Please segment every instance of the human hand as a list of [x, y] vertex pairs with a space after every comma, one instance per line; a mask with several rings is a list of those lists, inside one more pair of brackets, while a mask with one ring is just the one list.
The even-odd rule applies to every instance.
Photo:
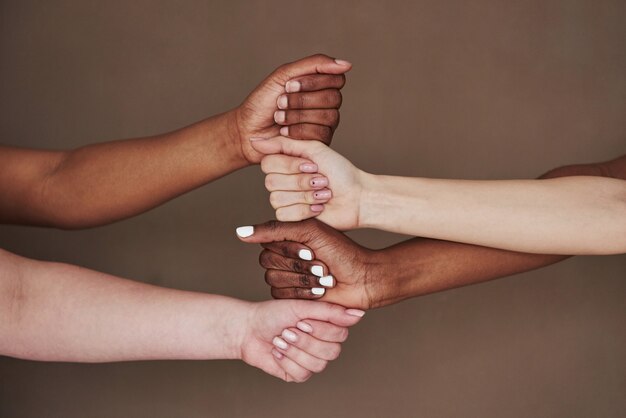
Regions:
[[338, 231], [315, 219], [299, 222], [286, 222], [270, 221], [264, 224], [237, 228], [237, 235], [243, 241], [249, 243], [261, 243], [264, 248], [259, 258], [261, 266], [267, 269], [264, 280], [270, 285], [272, 296], [277, 299], [317, 299], [359, 309], [370, 309], [374, 302], [372, 298], [379, 293], [387, 274], [383, 269], [394, 264], [382, 260], [383, 253], [362, 247]]
[[265, 181], [266, 188], [270, 191], [270, 203], [276, 211], [276, 218], [281, 221], [298, 221], [317, 216], [320, 220], [337, 229], [347, 230], [359, 227], [360, 204], [364, 188], [370, 175], [358, 169], [347, 159], [320, 142], [314, 141], [297, 141], [281, 136], [269, 139], [256, 139], [251, 141], [252, 147], [259, 152], [268, 155], [262, 159], [261, 169], [267, 174]]
[[341, 89], [345, 83], [345, 73], [351, 69], [351, 64], [342, 60], [336, 60], [325, 55], [317, 54], [280, 66], [263, 81], [256, 88], [233, 113], [233, 129], [236, 139], [240, 144], [243, 157], [250, 163], [259, 163], [263, 156], [250, 146], [249, 137], [271, 137], [279, 134], [297, 139], [318, 140], [329, 144], [339, 121], [339, 108], [342, 102]]
[[341, 343], [347, 339], [349, 327], [359, 322], [365, 312], [355, 309], [349, 309], [333, 304], [291, 300], [289, 301], [269, 301], [251, 304], [251, 308], [248, 312], [246, 331], [242, 338], [240, 356], [243, 361], [287, 382], [303, 382], [309, 379], [313, 373], [318, 373], [324, 370], [328, 362], [337, 358], [341, 350]]

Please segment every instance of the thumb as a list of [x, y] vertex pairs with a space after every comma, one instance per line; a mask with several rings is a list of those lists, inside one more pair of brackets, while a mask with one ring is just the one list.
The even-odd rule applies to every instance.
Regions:
[[280, 241], [290, 241], [299, 242], [305, 244], [312, 239], [310, 223], [305, 221], [301, 222], [291, 222], [269, 221], [261, 224], [250, 226], [244, 226], [236, 228], [236, 234], [241, 241], [249, 243], [268, 243]]
[[280, 136], [268, 139], [255, 137], [256, 138], [250, 138], [250, 143], [253, 149], [260, 153], [268, 155], [271, 154], [282, 154], [299, 157], [310, 158], [317, 149], [321, 146], [325, 146], [321, 142], [313, 140], [296, 140]]
[[364, 311], [357, 309], [346, 308], [342, 306], [325, 302], [317, 301], [293, 301], [299, 305], [295, 307], [296, 314], [302, 319], [313, 319], [328, 322], [343, 327], [352, 326], [359, 322], [365, 314]]
[[281, 66], [272, 73], [269, 78], [283, 85], [290, 79], [301, 76], [311, 74], [342, 74], [348, 71], [352, 68], [352, 64], [344, 60], [335, 59], [323, 54], [316, 54]]

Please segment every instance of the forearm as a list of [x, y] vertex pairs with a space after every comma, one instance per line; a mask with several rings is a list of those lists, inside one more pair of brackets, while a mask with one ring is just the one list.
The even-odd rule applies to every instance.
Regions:
[[[474, 284], [539, 268], [561, 261], [570, 256], [520, 253], [460, 243], [420, 238], [415, 238], [376, 252], [372, 258], [372, 267], [368, 279], [372, 307], [381, 307], [409, 298], [458, 287]], [[626, 155], [604, 163], [574, 165], [557, 168], [546, 173], [540, 178], [552, 178], [578, 175], [611, 177], [622, 179], [626, 179]]]
[[[173, 132], [157, 136], [110, 142], [88, 146], [73, 151], [54, 153], [33, 153], [22, 161], [33, 161], [40, 155], [48, 160], [45, 171], [23, 176], [25, 187], [13, 187], [2, 195], [8, 195], [0, 205], [0, 221], [8, 223], [32, 224], [65, 228], [78, 228], [96, 226], [137, 215], [180, 195], [248, 164], [242, 154], [238, 140], [232, 139], [236, 135], [233, 114], [229, 112], [205, 120]], [[6, 160], [19, 161], [19, 157]]]
[[545, 180], [523, 180], [477, 181], [395, 177], [370, 175], [361, 212], [362, 226], [427, 237], [474, 244], [510, 250], [537, 253], [578, 254], [596, 254], [619, 253], [626, 250], [626, 181], [599, 177], [573, 177]]
[[0, 275], [0, 354], [34, 360], [92, 362], [157, 359], [189, 359], [238, 358], [241, 324], [249, 303], [224, 297], [162, 288], [131, 281], [69, 265], [33, 261], [0, 251], [2, 269]]

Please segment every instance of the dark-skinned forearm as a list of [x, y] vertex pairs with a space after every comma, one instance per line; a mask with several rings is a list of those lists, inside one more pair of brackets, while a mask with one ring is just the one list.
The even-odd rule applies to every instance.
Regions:
[[[563, 260], [569, 257], [565, 255], [540, 255], [515, 252], [445, 241], [415, 238], [380, 251], [377, 256], [379, 267], [373, 269], [370, 282], [372, 301], [372, 307], [385, 306], [408, 298], [444, 290], [478, 283], [543, 267]], [[579, 175], [612, 177], [622, 179], [626, 178], [626, 155], [614, 160], [602, 163], [574, 165], [553, 169], [540, 178], [550, 178]]]

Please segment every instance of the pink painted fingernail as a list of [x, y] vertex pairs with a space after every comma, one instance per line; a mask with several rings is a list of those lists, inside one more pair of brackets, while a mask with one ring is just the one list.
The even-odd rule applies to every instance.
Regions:
[[277, 104], [279, 109], [286, 109], [288, 106], [288, 100], [287, 96], [283, 95], [282, 95], [278, 97]]
[[311, 178], [310, 185], [314, 187], [324, 187], [328, 186], [328, 179], [324, 177], [316, 177], [312, 179]]
[[276, 338], [275, 336], [272, 342], [275, 346], [281, 349], [286, 350], [289, 346], [283, 339], [277, 336]]
[[287, 126], [282, 126], [280, 130], [280, 134], [283, 136], [288, 136], [289, 134], [289, 127]]
[[283, 330], [283, 331], [281, 335], [287, 340], [291, 342], [296, 342], [297, 340], [297, 334], [292, 331], [287, 329]]
[[310, 206], [311, 211], [316, 212], [322, 212], [324, 208], [324, 205], [319, 204], [315, 204]]
[[299, 321], [296, 325], [297, 328], [302, 331], [306, 333], [310, 333], [313, 332], [313, 327], [309, 324], [303, 321]]
[[301, 88], [301, 83], [297, 81], [288, 81], [286, 84], [285, 88], [287, 93], [299, 92]]
[[274, 112], [274, 120], [278, 123], [284, 123], [286, 118], [285, 112], [281, 110]]
[[272, 353], [274, 356], [276, 358], [280, 360], [284, 357], [284, 355], [275, 349], [272, 349]]
[[330, 199], [332, 195], [331, 191], [329, 190], [323, 190], [315, 192], [314, 193], [313, 195], [315, 199], [321, 199], [319, 200], [326, 199]]
[[348, 61], [340, 59], [335, 59], [335, 62], [339, 65], [346, 66], [348, 66], [353, 65]]
[[357, 309], [346, 309], [346, 313], [353, 316], [362, 317], [365, 315], [365, 311]]
[[299, 166], [300, 171], [306, 173], [315, 173], [318, 171], [318, 167], [316, 164], [308, 163], [304, 163]]

